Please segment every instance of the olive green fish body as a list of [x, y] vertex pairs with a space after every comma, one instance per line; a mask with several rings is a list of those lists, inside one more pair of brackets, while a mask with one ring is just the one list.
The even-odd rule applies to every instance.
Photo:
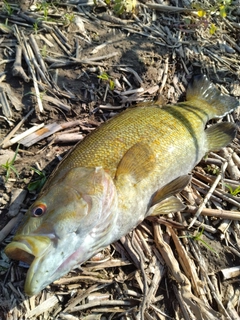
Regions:
[[235, 98], [223, 95], [204, 77], [195, 78], [187, 92], [187, 101], [161, 108], [155, 104], [130, 108], [105, 123], [78, 144], [74, 148], [59, 165], [47, 182], [38, 198], [28, 211], [12, 242], [6, 248], [6, 253], [10, 257], [31, 263], [25, 285], [25, 292], [30, 295], [36, 294], [47, 285], [66, 273], [77, 264], [81, 264], [101, 249], [125, 235], [147, 216], [162, 214], [182, 210], [184, 206], [174, 195], [185, 187], [191, 178], [188, 174], [208, 151], [220, 149], [235, 138], [236, 128], [234, 124], [226, 122], [215, 124], [206, 129], [207, 122], [211, 119], [223, 116], [237, 107], [238, 103]]

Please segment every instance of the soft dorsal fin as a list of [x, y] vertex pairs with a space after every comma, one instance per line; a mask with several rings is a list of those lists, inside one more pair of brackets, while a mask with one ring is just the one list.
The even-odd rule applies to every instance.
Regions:
[[235, 138], [237, 131], [237, 127], [234, 123], [226, 122], [221, 122], [223, 123], [218, 123], [212, 126], [205, 130], [207, 141], [208, 151], [211, 151], [218, 150], [227, 145]]
[[196, 75], [193, 79], [189, 84], [187, 89], [186, 100], [201, 100], [209, 105], [208, 109], [208, 113], [210, 118], [219, 118], [224, 116], [232, 111], [239, 106], [238, 100], [234, 97], [222, 94], [216, 87], [213, 83], [211, 83], [205, 75]]
[[147, 216], [151, 216], [162, 215], [172, 213], [183, 210], [186, 206], [177, 198], [173, 196], [171, 196], [158, 203], [152, 207], [151, 207], [147, 213]]
[[183, 175], [185, 176], [181, 176], [174, 180], [169, 183], [155, 193], [151, 201], [151, 206], [152, 206], [158, 203], [166, 198], [171, 196], [174, 195], [182, 190], [188, 185], [191, 180], [191, 176], [189, 175]]
[[155, 155], [151, 148], [147, 144], [139, 142], [134, 145], [125, 153], [118, 166], [116, 174], [116, 180], [123, 176], [131, 177], [134, 183], [137, 183], [143, 179], [147, 177], [150, 172], [153, 171], [156, 165], [156, 160]]

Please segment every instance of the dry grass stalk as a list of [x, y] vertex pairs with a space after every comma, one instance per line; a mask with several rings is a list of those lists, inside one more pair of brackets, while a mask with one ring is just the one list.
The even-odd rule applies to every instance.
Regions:
[[145, 6], [150, 7], [148, 8], [154, 9], [158, 11], [170, 13], [187, 12], [186, 13], [194, 11], [194, 10], [186, 8], [176, 7], [170, 6], [154, 3], [147, 3], [149, 2], [145, 3]]
[[68, 112], [71, 110], [71, 107], [65, 103], [56, 98], [54, 98], [50, 96], [45, 95], [41, 98], [45, 101], [51, 102], [54, 105]]
[[201, 297], [204, 302], [204, 303], [208, 303], [203, 289], [204, 285], [200, 280], [196, 272], [196, 267], [192, 259], [190, 259], [189, 254], [181, 243], [179, 239], [176, 235], [172, 228], [169, 228], [169, 230], [173, 239], [177, 251], [179, 256], [179, 261], [184, 271], [188, 278], [189, 279], [190, 279], [192, 284], [193, 290], [196, 296]]
[[[204, 215], [218, 218], [225, 219], [235, 220], [239, 221], [240, 219], [240, 212], [223, 210], [223, 209], [220, 210], [216, 209], [212, 209], [204, 208], [201, 212], [202, 215]], [[189, 206], [188, 205], [187, 211], [192, 213], [196, 214], [196, 213], [198, 209], [197, 207]]]
[[227, 280], [240, 275], [240, 266], [236, 267], [234, 267], [220, 270], [220, 271], [222, 275], [224, 280]]
[[8, 146], [11, 145], [12, 145], [18, 142], [24, 138], [44, 127], [44, 123], [34, 126], [22, 133], [17, 135], [8, 142]]
[[197, 319], [217, 319], [217, 313], [210, 307], [204, 304], [198, 297], [194, 296], [191, 292], [191, 285], [189, 281], [185, 275], [180, 271], [179, 265], [177, 261], [172, 252], [171, 248], [163, 239], [161, 230], [159, 226], [155, 223], [153, 223], [154, 233], [154, 237], [157, 247], [164, 259], [173, 276], [177, 282], [180, 286], [181, 297], [182, 297], [187, 306], [189, 306], [192, 311], [195, 315]]
[[26, 74], [23, 68], [22, 67], [22, 49], [21, 45], [17, 45], [16, 48], [16, 53], [15, 60], [12, 71], [13, 76], [18, 76], [22, 77], [25, 82], [29, 82], [30, 80], [30, 79]]
[[62, 299], [58, 297], [54, 296], [50, 296], [40, 304], [38, 306], [26, 313], [26, 317], [32, 318], [30, 317], [36, 317], [45, 312], [50, 310], [52, 308], [57, 304], [59, 303], [59, 299], [61, 301]]
[[0, 146], [2, 146], [2, 148], [6, 148], [10, 146], [11, 145], [12, 145], [9, 141], [11, 138], [19, 129], [32, 113], [33, 113], [34, 109], [33, 109], [29, 111], [25, 117], [23, 117], [23, 118], [9, 134], [0, 142]]
[[15, 35], [19, 43], [22, 48], [25, 60], [29, 68], [29, 70], [31, 74], [35, 90], [36, 98], [37, 98], [38, 106], [40, 113], [44, 112], [43, 111], [43, 107], [42, 102], [40, 98], [40, 93], [38, 85], [32, 59], [34, 58], [32, 56], [31, 58], [31, 53], [29, 49], [30, 48], [28, 44], [25, 36], [23, 31], [19, 32], [19, 31], [16, 25], [15, 24], [14, 32], [15, 30]]
[[19, 223], [22, 219], [24, 215], [21, 211], [20, 213], [16, 214], [18, 215], [16, 216], [9, 221], [4, 228], [0, 230], [0, 242], [2, 242], [10, 233], [16, 225], [20, 224]]
[[[216, 202], [221, 202], [217, 197], [218, 197], [224, 200], [233, 205], [238, 207], [239, 209], [240, 205], [239, 198], [228, 193], [214, 189], [213, 192], [212, 199], [216, 199], [218, 201]], [[206, 194], [210, 191], [205, 191], [210, 189], [210, 187], [208, 185], [193, 177], [192, 181], [195, 185], [199, 186], [205, 189], [201, 189], [201, 192], [204, 194]], [[216, 197], [214, 195], [218, 196]]]
[[220, 180], [221, 180], [224, 173], [227, 167], [228, 163], [226, 161], [222, 166], [221, 172], [217, 177], [215, 181], [212, 185], [204, 199], [202, 203], [199, 207], [196, 213], [195, 214], [193, 219], [189, 225], [189, 228], [191, 228], [198, 217], [201, 213], [201, 212], [206, 205], [207, 201], [208, 202], [217, 186]]
[[0, 88], [0, 103], [2, 107], [3, 113], [5, 117], [11, 119], [13, 115], [12, 111], [8, 102], [8, 100], [4, 90], [1, 86]]
[[58, 134], [53, 137], [52, 136], [51, 143], [58, 143], [63, 144], [61, 143], [68, 144], [66, 143], [73, 144], [74, 144], [78, 142], [84, 138], [85, 137], [81, 134], [77, 133], [66, 133], [62, 134]]
[[[11, 103], [17, 111], [22, 111], [23, 107], [23, 104], [19, 98], [15, 95], [14, 90], [12, 90], [9, 84], [5, 82], [2, 82], [0, 86], [0, 90], [4, 92], [7, 96]], [[3, 110], [4, 112], [4, 109]]]

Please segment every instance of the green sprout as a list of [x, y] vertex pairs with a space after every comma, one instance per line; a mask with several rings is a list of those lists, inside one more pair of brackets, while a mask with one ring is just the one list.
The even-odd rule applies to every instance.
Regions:
[[64, 24], [67, 25], [73, 22], [75, 17], [76, 16], [72, 13], [68, 14], [70, 13], [66, 13], [64, 16]]
[[225, 184], [226, 187], [228, 188], [231, 195], [236, 196], [240, 193], [240, 186], [239, 186], [234, 189], [229, 185]]
[[18, 145], [13, 158], [10, 162], [8, 159], [6, 163], [1, 165], [6, 171], [6, 178], [5, 182], [7, 182], [9, 178], [11, 171], [13, 171], [18, 178], [19, 176], [19, 175], [16, 168], [14, 167], [14, 163], [16, 159], [19, 147], [19, 143]]
[[7, 13], [9, 16], [13, 13], [13, 9], [11, 5], [5, 0], [3, 0], [4, 6], [4, 11], [7, 12]]
[[36, 35], [38, 31], [38, 22], [36, 22], [33, 24], [33, 28]]
[[206, 165], [208, 166], [203, 169], [206, 170], [207, 173], [210, 173], [214, 175], [218, 175], [220, 172], [220, 168], [216, 166], [208, 165]]
[[203, 228], [198, 232], [196, 233], [198, 234], [193, 235], [181, 236], [178, 238], [189, 238], [193, 240], [201, 242], [207, 249], [214, 253], [218, 256], [220, 255], [209, 245], [208, 245], [206, 241], [205, 241], [201, 238], [203, 234], [204, 230], [204, 228]]
[[[135, 11], [136, 5], [136, 0], [105, 0], [105, 2], [108, 6], [113, 8], [114, 13], [118, 15], [122, 15], [124, 13], [131, 13]], [[94, 0], [94, 4], [97, 5], [97, 1], [95, 0]]]
[[49, 8], [50, 4], [45, 1], [41, 2], [43, 3], [38, 3], [37, 6], [37, 10], [39, 11], [43, 11], [43, 20], [46, 21], [48, 20], [49, 12]]
[[114, 6], [113, 8], [115, 13], [119, 15], [123, 14], [125, 10], [125, 1], [119, 0], [115, 0], [114, 2]]
[[38, 178], [34, 181], [29, 183], [27, 188], [30, 192], [33, 191], [38, 191], [42, 188], [45, 183], [47, 179], [45, 171], [41, 171], [33, 167], [30, 168], [38, 175]]
[[41, 53], [43, 57], [46, 57], [47, 55], [47, 48], [46, 44], [44, 44], [41, 50]]
[[[46, 92], [46, 90], [45, 90], [41, 92], [39, 92], [38, 96], [36, 93], [31, 91], [24, 94], [24, 96], [31, 95], [37, 97], [42, 101], [44, 96], [45, 96]], [[44, 56], [43, 53], [42, 55]]]
[[4, 24], [2, 23], [0, 23], [0, 31], [1, 31], [6, 34], [12, 34], [13, 32], [12, 28], [9, 26], [8, 25], [8, 19], [7, 17]]
[[47, 21], [48, 19], [48, 4], [45, 2], [42, 3], [45, 4], [43, 8], [43, 10], [44, 20]]
[[114, 4], [113, 8], [114, 12], [118, 15], [120, 15], [126, 12], [126, 13], [130, 13], [135, 11], [136, 5], [136, 0], [114, 0]]
[[115, 86], [115, 84], [113, 80], [111, 78], [107, 73], [103, 72], [101, 75], [97, 76], [99, 79], [103, 80], [108, 82], [109, 84], [110, 89], [113, 90]]

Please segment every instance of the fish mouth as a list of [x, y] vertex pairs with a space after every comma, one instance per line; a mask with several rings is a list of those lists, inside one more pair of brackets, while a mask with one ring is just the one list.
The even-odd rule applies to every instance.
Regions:
[[45, 236], [16, 236], [11, 243], [6, 246], [5, 251], [6, 255], [10, 258], [16, 260], [22, 261], [31, 264], [35, 257], [39, 257], [43, 255], [51, 244], [51, 241], [49, 237]]
[[30, 265], [29, 269], [27, 273], [27, 276], [24, 289], [25, 293], [31, 296], [37, 292], [33, 292], [32, 285], [32, 280], [34, 276], [37, 271], [37, 268], [41, 259], [45, 256], [51, 247], [51, 239], [46, 236], [37, 236], [15, 236], [12, 242], [6, 246], [5, 251], [6, 255], [13, 260], [17, 260], [22, 261]]

